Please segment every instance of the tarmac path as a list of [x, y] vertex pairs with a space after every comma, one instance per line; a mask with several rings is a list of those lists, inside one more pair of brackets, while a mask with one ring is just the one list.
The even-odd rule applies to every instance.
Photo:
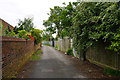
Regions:
[[77, 69], [72, 63], [68, 57], [61, 52], [56, 50], [52, 47], [43, 45], [42, 48], [43, 54], [41, 54], [40, 59], [35, 63], [31, 72], [28, 76], [28, 78], [86, 78], [80, 74], [82, 73], [80, 73]]

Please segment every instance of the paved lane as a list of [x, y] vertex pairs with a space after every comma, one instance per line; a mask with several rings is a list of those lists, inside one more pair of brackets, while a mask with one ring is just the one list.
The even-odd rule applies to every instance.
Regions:
[[69, 59], [62, 53], [56, 50], [52, 47], [48, 46], [43, 46], [42, 48], [43, 54], [41, 55], [39, 60], [37, 61], [33, 67], [32, 72], [29, 74], [28, 78], [85, 78], [84, 76], [80, 75], [80, 73], [75, 67]]

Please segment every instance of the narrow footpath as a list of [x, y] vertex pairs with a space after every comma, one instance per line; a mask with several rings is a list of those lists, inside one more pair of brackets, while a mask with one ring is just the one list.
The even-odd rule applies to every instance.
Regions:
[[18, 75], [15, 77], [20, 78], [108, 78], [108, 75], [105, 75], [104, 72], [103, 68], [100, 67], [94, 64], [93, 64], [86, 60], [87, 61], [81, 61], [81, 60], [71, 56], [67, 55], [66, 56], [63, 52], [59, 51], [52, 47], [43, 45], [42, 48], [41, 47], [43, 53], [40, 55], [40, 59], [39, 59], [35, 61], [28, 61], [23, 67], [20, 71]]
[[79, 71], [75, 68], [76, 67], [72, 65], [71, 60], [68, 59], [70, 58], [68, 58], [63, 54], [62, 54], [58, 51], [56, 50], [52, 47], [47, 46], [43, 46], [42, 48], [43, 54], [41, 55], [39, 60], [35, 63], [33, 68], [30, 74], [29, 74], [28, 78], [85, 78], [85, 77], [81, 75]]

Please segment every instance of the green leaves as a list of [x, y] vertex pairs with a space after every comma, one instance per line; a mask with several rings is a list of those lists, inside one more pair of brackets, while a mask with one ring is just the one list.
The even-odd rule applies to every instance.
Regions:
[[49, 41], [50, 37], [52, 37], [52, 34], [51, 33], [47, 33], [45, 30], [42, 35], [43, 39], [43, 41]]
[[120, 51], [120, 36], [119, 38], [120, 33], [118, 33], [119, 26], [118, 25], [120, 20], [118, 18], [118, 14], [120, 11], [119, 9], [118, 11], [118, 2], [114, 2], [108, 3], [110, 2], [102, 3], [85, 2], [81, 2], [79, 6], [76, 9], [77, 13], [76, 14], [73, 18], [72, 20], [73, 24], [73, 26], [72, 24], [74, 30], [73, 35], [74, 35], [73, 37], [74, 41], [73, 43], [75, 48], [77, 48], [76, 50], [80, 50], [78, 49], [79, 47], [84, 50], [86, 50], [89, 46], [93, 45], [96, 41], [103, 40], [105, 42], [111, 43], [109, 44], [109, 49], [113, 50], [117, 52]]
[[76, 10], [75, 9], [78, 4], [78, 2], [73, 2], [75, 3], [68, 2], [70, 3], [66, 6], [65, 7], [55, 6], [54, 6], [53, 10], [51, 7], [50, 10], [49, 16], [50, 15], [48, 19], [49, 20], [44, 21], [43, 25], [48, 29], [46, 29], [49, 33], [49, 30], [52, 34], [56, 33], [56, 29], [57, 31], [57, 33], [59, 37], [63, 37], [63, 33], [65, 29], [66, 31], [65, 35], [66, 34], [70, 36], [71, 36], [72, 33], [69, 31], [73, 29], [71, 28], [72, 26], [72, 20], [74, 13]]
[[17, 37], [20, 38], [29, 39], [27, 36], [28, 32], [24, 30], [20, 30], [22, 31], [18, 31]]
[[31, 31], [31, 36], [35, 38], [34, 39], [35, 44], [37, 44], [41, 42], [42, 40], [42, 36], [41, 38], [42, 32], [42, 31], [38, 29], [35, 29]]
[[11, 37], [15, 37], [15, 33], [12, 31], [11, 32], [7, 32], [9, 33], [5, 36]]
[[67, 34], [66, 30], [62, 30], [64, 31], [61, 31], [60, 35], [62, 38], [66, 36], [67, 36]]
[[32, 18], [24, 18], [23, 22], [22, 20], [19, 20], [18, 25], [19, 27], [24, 28], [21, 30], [24, 30], [28, 32], [32, 31], [34, 29], [34, 25], [32, 21], [34, 19]]
[[54, 9], [49, 9], [51, 10], [49, 15], [50, 15], [49, 19], [44, 22], [44, 26], [45, 25], [47, 29], [46, 30], [51, 32], [52, 34], [56, 32], [56, 28], [57, 29], [59, 38], [60, 37], [69, 36], [69, 37], [74, 39], [73, 45], [76, 50], [79, 50], [79, 48], [82, 50], [87, 50], [87, 48], [91, 46], [98, 41], [103, 41], [109, 43], [109, 45], [108, 49], [115, 50], [113, 51], [119, 52], [120, 50], [120, 30], [119, 25], [120, 21], [119, 16], [120, 18], [119, 12], [120, 14], [120, 9], [119, 4], [120, 2], [82, 2], [80, 3], [76, 2], [72, 2], [74, 3], [70, 3], [64, 7], [55, 6]]

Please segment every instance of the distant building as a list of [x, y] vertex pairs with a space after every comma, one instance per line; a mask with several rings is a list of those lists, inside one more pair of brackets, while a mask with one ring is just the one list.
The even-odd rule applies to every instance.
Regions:
[[[11, 30], [12, 31], [14, 27], [5, 21], [0, 18], [0, 29], [2, 25], [2, 34], [4, 31], [4, 29], [8, 27], [8, 25]], [[1, 30], [0, 32], [1, 34]]]

